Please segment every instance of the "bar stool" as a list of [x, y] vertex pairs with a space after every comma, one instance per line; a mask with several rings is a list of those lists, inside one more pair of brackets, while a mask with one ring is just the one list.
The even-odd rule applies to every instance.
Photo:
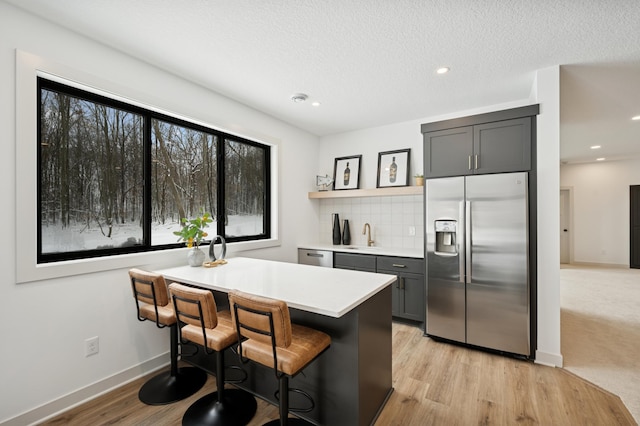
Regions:
[[184, 399], [192, 395], [204, 386], [207, 379], [207, 374], [198, 368], [188, 367], [178, 368], [178, 333], [175, 314], [169, 302], [166, 283], [162, 275], [133, 268], [129, 272], [133, 293], [136, 303], [138, 321], [153, 320], [158, 328], [170, 327], [170, 350], [171, 366], [169, 372], [161, 373], [148, 380], [139, 390], [138, 397], [144, 403], [150, 405], [164, 405]]
[[[299, 389], [289, 389], [289, 379], [294, 377], [329, 347], [331, 340], [326, 333], [303, 326], [291, 323], [289, 310], [286, 302], [232, 290], [229, 297], [233, 321], [238, 334], [240, 359], [246, 358], [273, 369], [279, 382], [279, 389], [276, 393], [276, 397], [279, 401], [279, 411], [280, 419], [266, 423], [266, 425], [310, 425], [305, 419], [287, 417], [289, 412], [310, 412], [314, 407], [314, 402], [309, 394]], [[294, 409], [289, 407], [289, 390], [302, 394], [311, 402], [311, 406], [305, 409]]]
[[257, 403], [254, 397], [247, 392], [239, 389], [224, 389], [225, 379], [224, 350], [230, 347], [237, 342], [237, 335], [233, 327], [229, 310], [217, 312], [215, 300], [211, 291], [190, 287], [173, 282], [169, 287], [178, 321], [183, 325], [179, 330], [180, 341], [190, 341], [203, 346], [207, 354], [216, 354], [216, 381], [217, 391], [201, 398], [190, 406], [185, 413], [182, 421], [182, 425], [246, 425], [253, 417], [257, 409]]

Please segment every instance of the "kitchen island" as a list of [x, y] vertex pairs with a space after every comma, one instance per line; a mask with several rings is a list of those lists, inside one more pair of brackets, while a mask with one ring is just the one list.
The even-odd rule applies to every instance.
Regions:
[[[290, 381], [291, 388], [299, 388], [311, 394], [315, 402], [315, 409], [298, 415], [318, 425], [369, 425], [374, 423], [392, 390], [391, 343], [391, 285], [396, 279], [395, 275], [377, 274], [247, 258], [230, 258], [227, 264], [212, 268], [182, 266], [158, 271], [169, 280], [212, 290], [219, 309], [228, 308], [227, 292], [233, 289], [281, 300], [288, 304], [293, 322], [324, 331], [332, 337], [331, 346], [316, 360]], [[274, 393], [279, 387], [273, 370], [254, 363], [240, 364], [237, 354], [227, 349], [224, 363], [240, 366], [248, 372], [248, 380], [235, 385], [277, 405]], [[210, 371], [215, 372], [214, 357], [205, 355], [200, 350], [198, 355], [182, 359]], [[306, 401], [291, 393], [291, 407], [306, 406]], [[230, 380], [234, 372], [230, 370], [227, 376]]]

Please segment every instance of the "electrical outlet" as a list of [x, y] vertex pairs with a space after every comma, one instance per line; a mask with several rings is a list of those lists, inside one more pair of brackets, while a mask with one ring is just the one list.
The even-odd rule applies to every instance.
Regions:
[[416, 232], [416, 230], [415, 226], [409, 226], [409, 236], [415, 236]]
[[99, 338], [100, 337], [96, 336], [85, 340], [85, 357], [88, 357], [99, 353]]

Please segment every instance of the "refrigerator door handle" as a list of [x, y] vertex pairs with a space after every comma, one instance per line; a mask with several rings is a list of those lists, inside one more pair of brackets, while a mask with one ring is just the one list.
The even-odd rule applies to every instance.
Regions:
[[[456, 233], [457, 242], [457, 250], [459, 258], [459, 282], [465, 283], [465, 261], [466, 253], [464, 252], [464, 248], [466, 245], [466, 231], [463, 230], [461, 226], [458, 226]], [[459, 204], [459, 219], [458, 223], [460, 224], [464, 223], [465, 202], [462, 200]]]
[[472, 231], [471, 214], [472, 205], [471, 201], [466, 201], [465, 210], [465, 233], [466, 237], [465, 246], [466, 273], [466, 283], [471, 283], [472, 279], [472, 236], [471, 229]]

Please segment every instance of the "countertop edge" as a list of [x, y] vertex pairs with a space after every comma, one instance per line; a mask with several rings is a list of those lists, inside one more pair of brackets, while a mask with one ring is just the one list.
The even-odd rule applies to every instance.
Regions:
[[420, 259], [424, 259], [424, 254], [422, 249], [403, 249], [379, 247], [364, 247], [353, 245], [343, 246], [345, 245], [334, 245], [318, 243], [312, 243], [310, 244], [299, 244], [298, 249], [320, 250], [344, 253], [371, 255], [388, 256], [413, 258]]

